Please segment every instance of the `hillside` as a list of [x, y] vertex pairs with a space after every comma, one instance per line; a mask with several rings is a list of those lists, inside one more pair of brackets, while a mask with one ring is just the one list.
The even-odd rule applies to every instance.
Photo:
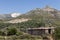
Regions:
[[14, 19], [6, 22], [9, 23], [19, 23], [24, 22], [32, 19], [26, 19], [22, 18], [20, 19], [16, 18], [18, 19]]
[[17, 18], [41, 18], [41, 17], [45, 18], [49, 18], [53, 19], [53, 18], [57, 19], [58, 18], [59, 20], [60, 16], [60, 11], [56, 9], [52, 8], [46, 6], [46, 7], [41, 9], [39, 8], [38, 8], [31, 10], [28, 12], [24, 14]]
[[[15, 22], [16, 24], [16, 20], [24, 18], [23, 20], [26, 19], [36, 20], [39, 21], [43, 21], [45, 24], [50, 25], [50, 24], [56, 26], [60, 26], [60, 22], [59, 24], [60, 20], [60, 10], [58, 10], [49, 6], [47, 6], [43, 8], [38, 8], [31, 10], [28, 12], [19, 16], [14, 19], [13, 19], [9, 21], [11, 22], [13, 20], [14, 24]], [[22, 20], [18, 21], [17, 20], [18, 23]]]
[[5, 20], [3, 21], [7, 20], [10, 20], [15, 18], [21, 15], [21, 13], [13, 12], [15, 13], [4, 14], [0, 14], [0, 20]]

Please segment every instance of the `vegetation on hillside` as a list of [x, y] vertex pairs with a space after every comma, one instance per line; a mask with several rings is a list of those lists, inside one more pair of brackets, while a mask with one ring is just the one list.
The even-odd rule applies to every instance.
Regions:
[[55, 40], [60, 40], [60, 27], [58, 27], [55, 29], [54, 36]]
[[[43, 26], [43, 27], [49, 27], [49, 26], [58, 27], [55, 29], [55, 32], [54, 32], [54, 37], [56, 37], [56, 39], [59, 39], [60, 38], [60, 31], [59, 30], [60, 29], [60, 15], [59, 15], [60, 11], [54, 9], [51, 9], [51, 10], [54, 10], [54, 11], [48, 11], [48, 10], [45, 10], [48, 9], [47, 7], [46, 9], [39, 9], [39, 8], [30, 11], [25, 14], [19, 16], [20, 16], [14, 19], [20, 19], [20, 18], [33, 19], [25, 22], [21, 22], [21, 23], [4, 23], [4, 21], [0, 21], [0, 35], [4, 36], [3, 35], [8, 35], [8, 36], [11, 36], [12, 35], [20, 36], [20, 38], [28, 38], [29, 39], [29, 38], [34, 38], [34, 37], [31, 37], [31, 35], [29, 35], [29, 34], [27, 35], [28, 34], [24, 35], [25, 32], [28, 31], [26, 29], [28, 29], [28, 28], [37, 28], [37, 27], [42, 27]], [[23, 35], [21, 36], [21, 35]], [[49, 8], [50, 9], [50, 8]], [[13, 20], [13, 19], [12, 19]], [[18, 20], [17, 20], [18, 21]], [[24, 33], [23, 33], [24, 32]]]

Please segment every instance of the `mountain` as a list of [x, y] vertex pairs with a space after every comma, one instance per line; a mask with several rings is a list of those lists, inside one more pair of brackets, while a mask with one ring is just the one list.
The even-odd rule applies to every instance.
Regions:
[[29, 19], [42, 21], [46, 23], [47, 24], [49, 24], [60, 25], [60, 23], [57, 22], [60, 22], [60, 10], [58, 10], [49, 6], [47, 6], [43, 8], [38, 8], [31, 10], [24, 14], [19, 16], [20, 17], [16, 17], [19, 19], [24, 18]]
[[7, 20], [15, 18], [21, 15], [21, 13], [11, 13], [9, 14], [0, 14], [0, 20]]
[[45, 7], [41, 9], [39, 8], [34, 9], [30, 11], [25, 14], [22, 15], [18, 18], [22, 17], [23, 18], [37, 18], [35, 17], [40, 18], [40, 17], [49, 18], [47, 17], [54, 19], [52, 18], [56, 18], [60, 19], [60, 11], [56, 9], [52, 8], [48, 6]]
[[[5, 19], [3, 18], [7, 19], [5, 18], [10, 19], [8, 18], [12, 19], [6, 22], [10, 23], [18, 23], [25, 22], [26, 18], [28, 20], [26, 21], [31, 20], [35, 20], [39, 22], [44, 22], [46, 24], [53, 25], [57, 26], [56, 25], [60, 26], [60, 10], [58, 10], [49, 6], [47, 6], [43, 8], [36, 8], [29, 11], [24, 14], [17, 13], [13, 13], [6, 15], [8, 14], [2, 15], [4, 16], [0, 15], [3, 16], [1, 18]], [[8, 17], [8, 15], [9, 15], [9, 16]], [[22, 22], [22, 20], [23, 20], [23, 21]]]
[[12, 18], [10, 14], [0, 14], [0, 20], [4, 20]]

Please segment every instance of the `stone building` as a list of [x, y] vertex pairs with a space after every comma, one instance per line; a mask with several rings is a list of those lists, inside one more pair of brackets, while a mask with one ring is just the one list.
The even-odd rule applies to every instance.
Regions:
[[53, 34], [54, 30], [55, 27], [41, 27], [37, 28], [28, 28], [28, 33], [32, 35], [44, 35]]

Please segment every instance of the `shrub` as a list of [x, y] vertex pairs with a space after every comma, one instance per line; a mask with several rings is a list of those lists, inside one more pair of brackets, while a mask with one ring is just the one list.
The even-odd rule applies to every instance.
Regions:
[[60, 39], [60, 27], [58, 27], [55, 29], [54, 36], [56, 40]]
[[23, 32], [17, 32], [16, 34], [17, 36], [22, 35], [23, 35]]
[[5, 33], [1, 31], [0, 30], [0, 35], [3, 36], [5, 36]]
[[17, 33], [17, 29], [15, 28], [10, 28], [7, 32], [8, 37], [10, 35], [15, 35]]

